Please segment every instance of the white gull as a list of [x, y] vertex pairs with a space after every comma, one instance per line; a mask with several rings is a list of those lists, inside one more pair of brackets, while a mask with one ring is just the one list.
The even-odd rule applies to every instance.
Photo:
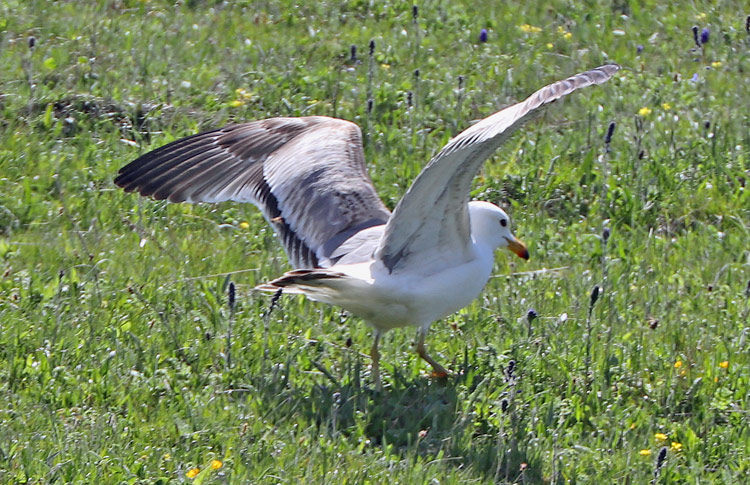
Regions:
[[605, 82], [621, 67], [611, 63], [541, 88], [524, 101], [508, 107], [480, 121], [453, 138], [423, 169], [391, 214], [382, 203], [366, 171], [360, 128], [348, 121], [320, 116], [269, 119], [233, 125], [180, 139], [144, 155], [121, 169], [114, 183], [130, 192], [174, 202], [250, 202], [257, 206], [274, 229], [295, 269], [258, 288], [264, 290], [303, 294], [313, 300], [340, 306], [374, 327], [374, 342], [371, 348], [373, 382], [380, 388], [378, 341], [384, 332], [396, 327], [417, 326], [416, 352], [433, 367], [435, 377], [446, 376], [448, 371], [428, 355], [423, 342], [431, 323], [463, 308], [478, 296], [492, 273], [495, 249], [505, 247], [528, 260], [528, 249], [510, 232], [510, 219], [502, 209], [488, 202], [469, 201], [471, 182], [485, 161], [512, 133], [545, 105], [584, 87]]

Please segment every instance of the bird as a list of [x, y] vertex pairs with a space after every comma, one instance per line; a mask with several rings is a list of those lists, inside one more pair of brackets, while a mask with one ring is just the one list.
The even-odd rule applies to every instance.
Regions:
[[210, 203], [232, 201], [257, 205], [279, 239], [293, 269], [255, 288], [262, 291], [305, 295], [308, 299], [338, 306], [358, 317], [373, 329], [370, 377], [376, 389], [381, 389], [379, 341], [384, 333], [398, 327], [417, 327], [416, 353], [431, 366], [436, 379], [449, 375], [448, 371], [427, 353], [424, 340], [432, 323], [469, 305], [480, 293], [493, 272], [495, 249], [506, 248], [527, 261], [529, 249], [512, 233], [510, 216], [501, 208], [487, 201], [470, 201], [471, 183], [484, 163], [510, 135], [549, 104], [581, 88], [606, 83], [621, 67], [616, 64], [606, 64], [545, 86], [526, 98], [477, 122], [451, 139], [423, 168], [391, 213], [380, 199], [366, 169], [361, 130], [354, 122], [323, 116], [279, 117], [234, 124], [179, 139], [145, 154], [121, 168], [113, 182], [126, 191], [169, 202]]

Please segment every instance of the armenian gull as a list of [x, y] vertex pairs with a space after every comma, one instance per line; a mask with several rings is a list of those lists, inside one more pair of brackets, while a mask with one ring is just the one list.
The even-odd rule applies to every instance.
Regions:
[[263, 290], [306, 295], [309, 299], [339, 306], [362, 319], [374, 329], [371, 377], [377, 389], [381, 387], [378, 344], [382, 335], [391, 328], [417, 326], [416, 352], [432, 366], [436, 378], [449, 373], [426, 352], [424, 341], [431, 323], [457, 311], [476, 299], [492, 273], [495, 249], [503, 247], [528, 260], [527, 247], [511, 233], [509, 215], [492, 203], [469, 200], [472, 181], [485, 160], [518, 128], [544, 106], [579, 89], [608, 81], [621, 67], [611, 63], [545, 86], [524, 100], [483, 119], [456, 136], [426, 165], [391, 214], [381, 201], [366, 170], [360, 128], [349, 121], [321, 116], [273, 118], [228, 126], [180, 139], [146, 154], [122, 168], [114, 182], [128, 192], [172, 202], [249, 202], [255, 204], [275, 231], [295, 269], [257, 288]]

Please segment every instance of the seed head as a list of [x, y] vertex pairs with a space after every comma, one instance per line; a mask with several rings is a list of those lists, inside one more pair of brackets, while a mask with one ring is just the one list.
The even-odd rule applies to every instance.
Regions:
[[234, 311], [236, 296], [235, 286], [234, 282], [230, 282], [229, 284], [228, 293], [228, 304], [231, 311]]
[[701, 47], [701, 45], [699, 37], [699, 30], [698, 26], [693, 25], [695, 26], [692, 27], [693, 39], [697, 47]]
[[612, 137], [616, 127], [616, 123], [615, 122], [611, 122], [608, 127], [607, 133], [605, 137], [605, 144], [610, 144]]
[[376, 45], [374, 40], [370, 40], [369, 45], [369, 55], [372, 56], [374, 55], [375, 48], [375, 44]]
[[590, 309], [593, 308], [599, 297], [601, 292], [601, 288], [597, 285], [595, 285], [592, 291], [590, 298]]
[[527, 321], [530, 323], [538, 317], [538, 315], [535, 309], [531, 308], [529, 309], [528, 309], [526, 317], [527, 317]]
[[28, 39], [28, 45], [29, 49], [34, 49], [36, 42], [36, 40], [34, 36], [29, 36]]
[[666, 460], [668, 448], [665, 446], [660, 449], [658, 454], [657, 457], [657, 461], [656, 466], [657, 470], [661, 468]]

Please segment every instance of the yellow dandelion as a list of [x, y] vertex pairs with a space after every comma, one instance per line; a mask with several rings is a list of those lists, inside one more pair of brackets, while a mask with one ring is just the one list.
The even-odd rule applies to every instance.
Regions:
[[685, 369], [684, 369], [680, 371], [679, 375], [681, 376], [685, 376], [687, 372], [686, 371]]
[[561, 34], [567, 33], [566, 32], [566, 31], [562, 26], [558, 26], [557, 28], [557, 32]]
[[682, 448], [682, 444], [678, 442], [673, 441], [671, 444], [670, 448], [673, 452], [677, 452], [681, 450]]
[[681, 360], [676, 360], [674, 364], [674, 368], [679, 369], [683, 364]]
[[642, 107], [638, 112], [639, 115], [644, 117], [649, 115], [653, 112], [652, 111], [650, 108], [646, 107]]
[[650, 456], [651, 454], [651, 450], [649, 449], [641, 449], [639, 452], [640, 455], [643, 456]]
[[711, 63], [711, 66], [714, 68], [718, 68], [722, 66], [722, 62], [720, 61], [715, 61]]
[[552, 49], [554, 46], [554, 44], [552, 43], [547, 43], [547, 45], [546, 45], [548, 49]]
[[705, 13], [699, 13], [695, 15], [696, 20], [705, 20], [707, 16], [707, 14]]
[[251, 226], [250, 225], [248, 222], [244, 221], [239, 223], [239, 227], [242, 229], [247, 229]]
[[210, 465], [211, 469], [216, 470], [217, 470], [223, 467], [223, 463], [219, 460], [214, 460], [216, 459], [212, 460]]
[[667, 440], [667, 435], [663, 433], [655, 433], [654, 438], [658, 441], [662, 442]]
[[241, 100], [237, 99], [231, 101], [230, 104], [233, 107], [240, 107], [244, 105], [244, 102]]
[[719, 363], [719, 367], [723, 369], [727, 369], [729, 366], [729, 362], [727, 361], [723, 361]]
[[666, 111], [670, 110], [671, 109], [671, 105], [670, 104], [665, 102], [666, 103], [662, 103], [662, 108]]
[[191, 469], [186, 472], [186, 476], [190, 479], [192, 479], [196, 477], [200, 472], [200, 469], [196, 467]]
[[715, 377], [714, 380], [715, 383], [718, 383], [718, 377]]
[[571, 32], [567, 32], [563, 34], [563, 38], [567, 40], [571, 39], [573, 35]]
[[382, 65], [381, 63], [381, 67], [386, 70], [390, 69], [391, 65], [387, 63], [383, 63]]
[[539, 27], [533, 26], [529, 24], [524, 24], [518, 27], [524, 32], [527, 33], [536, 33], [541, 32], [542, 29]]

